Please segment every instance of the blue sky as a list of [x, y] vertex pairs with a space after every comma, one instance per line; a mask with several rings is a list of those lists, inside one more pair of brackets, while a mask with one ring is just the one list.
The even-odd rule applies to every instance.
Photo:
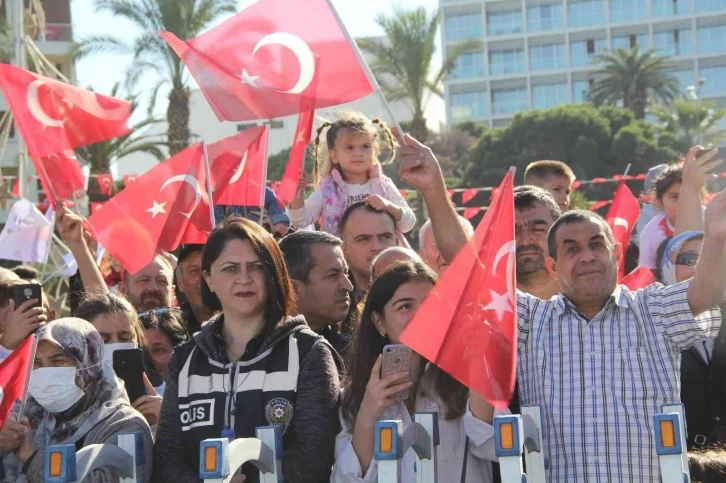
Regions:
[[[121, 38], [125, 35], [133, 37], [136, 33], [132, 25], [105, 13], [96, 13], [94, 7], [95, 0], [75, 0], [71, 1], [74, 34], [77, 41], [91, 35], [109, 34]], [[130, 62], [130, 58], [116, 55], [103, 54], [92, 56], [77, 63], [77, 71], [78, 85], [82, 87], [93, 87], [97, 92], [109, 93], [114, 83], [122, 80], [126, 69]], [[354, 37], [382, 34], [375, 22], [375, 16], [380, 13], [389, 14], [394, 6], [403, 3], [387, 0], [332, 0], [348, 29]], [[438, 0], [406, 0], [403, 4], [407, 7], [422, 5], [432, 10], [438, 7]], [[139, 90], [148, 92], [153, 84], [152, 79], [145, 79], [139, 86]], [[240, 10], [251, 3], [250, 0], [242, 0], [238, 3]], [[156, 110], [160, 115], [164, 110], [164, 106], [159, 102]]]

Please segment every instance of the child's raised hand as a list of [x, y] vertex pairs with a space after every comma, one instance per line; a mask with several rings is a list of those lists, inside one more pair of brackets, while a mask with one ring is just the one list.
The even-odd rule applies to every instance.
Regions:
[[375, 194], [372, 194], [365, 199], [365, 203], [374, 209], [378, 211], [386, 211], [390, 203], [379, 195]]
[[308, 182], [308, 176], [306, 171], [302, 170], [300, 175], [298, 179], [298, 190], [302, 190], [303, 189], [307, 186]]
[[709, 180], [716, 179], [717, 175], [709, 173], [709, 172], [724, 162], [720, 159], [714, 159], [719, 154], [717, 149], [709, 150], [699, 157], [696, 156], [704, 149], [700, 146], [695, 146], [689, 150], [686, 156], [683, 167], [683, 186], [690, 188], [695, 191], [700, 191], [706, 184]]

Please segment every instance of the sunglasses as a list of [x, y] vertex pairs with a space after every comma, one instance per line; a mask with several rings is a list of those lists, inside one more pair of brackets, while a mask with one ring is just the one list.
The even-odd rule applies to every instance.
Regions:
[[683, 253], [678, 255], [676, 259], [676, 264], [684, 266], [694, 266], [697, 264], [699, 257], [699, 253]]
[[152, 315], [157, 316], [167, 314], [173, 311], [180, 312], [180, 309], [175, 307], [162, 307], [155, 309], [146, 311], [138, 315], [139, 318], [144, 318], [152, 316]]

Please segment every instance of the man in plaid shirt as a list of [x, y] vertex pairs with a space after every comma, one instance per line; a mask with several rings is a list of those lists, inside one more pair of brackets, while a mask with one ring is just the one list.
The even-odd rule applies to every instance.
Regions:
[[[563, 215], [551, 228], [548, 237], [548, 268], [558, 282], [560, 293], [547, 301], [522, 293], [518, 294], [518, 382], [521, 404], [537, 404], [542, 407], [544, 418], [544, 450], [549, 459], [548, 480], [554, 482], [659, 482], [660, 474], [653, 438], [653, 415], [661, 411], [661, 405], [680, 402], [680, 351], [699, 342], [716, 336], [721, 322], [718, 306], [726, 295], [726, 190], [714, 196], [705, 213], [705, 235], [701, 256], [693, 279], [670, 287], [657, 284], [635, 293], [617, 284], [617, 260], [624, 247], [614, 243], [611, 230], [602, 218], [592, 212], [576, 211]], [[422, 192], [431, 218], [435, 238], [443, 257], [450, 261], [467, 240], [455, 219], [455, 210], [448, 200], [439, 164], [429, 149], [407, 136], [401, 152], [401, 178]]]

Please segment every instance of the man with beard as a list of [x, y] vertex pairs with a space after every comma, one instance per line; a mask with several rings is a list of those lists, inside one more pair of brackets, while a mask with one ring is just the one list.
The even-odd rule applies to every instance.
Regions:
[[182, 311], [183, 321], [189, 333], [193, 334], [199, 331], [203, 323], [211, 319], [216, 314], [204, 305], [201, 298], [201, 279], [202, 275], [201, 260], [203, 245], [199, 244], [188, 244], [181, 247], [178, 254], [178, 261], [175, 273], [175, 284], [176, 296]]
[[128, 271], [124, 271], [124, 278], [119, 285], [119, 291], [127, 297], [139, 314], [144, 312], [162, 307], [170, 307], [172, 302], [172, 291], [173, 269], [168, 260], [162, 255], [157, 255], [151, 263], [132, 276]]
[[307, 323], [313, 331], [323, 336], [344, 359], [350, 342], [350, 337], [340, 332], [339, 324], [348, 317], [351, 304], [350, 292], [354, 289], [349, 279], [348, 267], [342, 248], [342, 240], [325, 232], [313, 231], [298, 231], [284, 237], [279, 244], [284, 256], [295, 288], [296, 302], [294, 315], [303, 315]]
[[559, 290], [557, 282], [548, 271], [545, 264], [545, 260], [547, 252], [547, 235], [550, 227], [562, 214], [552, 195], [544, 189], [533, 186], [521, 186], [514, 189], [516, 257], [516, 270], [517, 288], [521, 291], [545, 300], [549, 299], [557, 294]]

